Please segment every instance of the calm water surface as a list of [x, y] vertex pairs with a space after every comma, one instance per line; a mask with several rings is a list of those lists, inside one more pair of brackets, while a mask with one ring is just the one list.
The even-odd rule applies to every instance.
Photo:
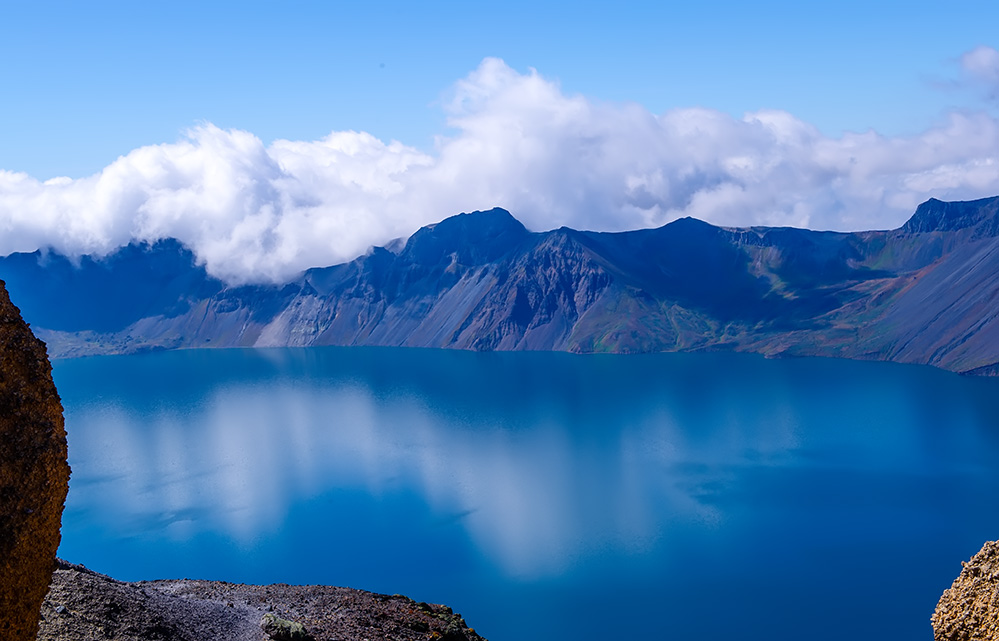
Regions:
[[929, 617], [940, 594], [985, 540], [999, 538], [999, 380], [963, 378], [929, 368], [817, 359], [774, 361], [738, 354], [587, 356], [547, 353], [483, 354], [413, 349], [313, 348], [305, 349], [189, 351], [57, 361], [53, 371], [66, 408], [72, 476], [60, 555], [121, 579], [188, 577], [235, 581], [338, 584], [450, 604], [491, 641], [624, 638], [730, 640], [932, 640]]

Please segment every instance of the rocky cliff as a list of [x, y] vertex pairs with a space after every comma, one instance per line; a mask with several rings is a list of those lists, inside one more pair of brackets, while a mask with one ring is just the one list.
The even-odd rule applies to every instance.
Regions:
[[0, 639], [7, 641], [27, 641], [35, 638], [41, 605], [55, 566], [55, 556], [60, 540], [61, 517], [68, 488], [69, 470], [61, 404], [53, 382], [44, 344], [35, 338], [8, 297], [4, 284], [0, 280]]
[[963, 562], [963, 570], [950, 588], [944, 592], [931, 619], [935, 641], [999, 641], [999, 541], [987, 542], [981, 550], [967, 562]]
[[28, 317], [58, 356], [180, 348], [245, 346], [368, 345], [436, 347], [481, 350], [558, 350], [578, 352], [627, 352], [737, 350], [771, 355], [816, 355], [928, 364], [958, 372], [989, 374], [999, 373], [999, 308], [992, 303], [999, 294], [999, 201], [999, 197], [968, 202], [926, 201], [903, 227], [890, 231], [835, 233], [786, 228], [723, 229], [688, 217], [657, 229], [618, 233], [582, 232], [565, 228], [533, 234], [502, 208], [455, 216], [417, 231], [411, 238], [341, 265], [311, 269], [289, 284], [229, 286], [208, 276], [186, 249], [172, 241], [130, 247], [102, 260], [84, 258], [78, 265], [54, 254], [18, 254], [0, 260], [0, 273], [16, 289]]

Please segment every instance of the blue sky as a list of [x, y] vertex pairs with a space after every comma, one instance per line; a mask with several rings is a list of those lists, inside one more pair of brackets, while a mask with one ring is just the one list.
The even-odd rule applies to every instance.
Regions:
[[[267, 154], [274, 197], [259, 193], [227, 213], [195, 211], [189, 216], [222, 221], [207, 233], [233, 237], [220, 252], [244, 251], [248, 243], [274, 248], [306, 260], [338, 260], [463, 208], [508, 207], [535, 229], [560, 224], [611, 229], [657, 225], [687, 213], [720, 224], [782, 224], [841, 229], [895, 225], [925, 196], [973, 198], [999, 192], [990, 177], [999, 75], [991, 66], [999, 38], [999, 2], [798, 3], [557, 3], [383, 3], [2, 2], [0, 9], [0, 171], [0, 216], [13, 231], [0, 253], [48, 243], [66, 251], [104, 252], [125, 241], [191, 230], [149, 221], [149, 194], [163, 192], [163, 169], [185, 143], [209, 154], [208, 136], [247, 132], [259, 145], [224, 142], [227, 171], [251, 162], [228, 153]], [[423, 208], [409, 217], [390, 212], [401, 204], [367, 200], [348, 211], [335, 211], [339, 196], [308, 215], [338, 220], [350, 242], [305, 250], [300, 240], [285, 242], [280, 229], [293, 202], [323, 203], [327, 195], [298, 190], [307, 182], [273, 143], [315, 143], [338, 131], [370, 133], [374, 147], [402, 143], [410, 167], [429, 168], [469, 186], [461, 194], [417, 193], [403, 200]], [[753, 185], [773, 181], [771, 174], [746, 176], [745, 168], [800, 163], [786, 150], [787, 132], [801, 125], [812, 128], [796, 153], [815, 159], [828, 147], [867, 149], [866, 159], [904, 152], [903, 160], [963, 135], [976, 142], [966, 159], [945, 151], [938, 166], [928, 161], [875, 184], [883, 169], [871, 169], [860, 182], [837, 161], [788, 186], [789, 198], [757, 193]], [[513, 129], [535, 146], [573, 148], [596, 137], [609, 142], [598, 150], [602, 163], [573, 168], [576, 185], [618, 171], [617, 179], [570, 203], [563, 192], [530, 183], [509, 168], [539, 162], [533, 173], [557, 180], [567, 158], [516, 153], [472, 176], [460, 175], [445, 162], [464, 148], [479, 151], [461, 160], [465, 166], [501, 147]], [[637, 122], [673, 113], [660, 155], [631, 167], [629, 157], [647, 152]], [[713, 113], [708, 145], [684, 147], [675, 141], [696, 107]], [[766, 111], [793, 116], [793, 126], [762, 118], [770, 142], [749, 131], [723, 133]], [[112, 211], [95, 210], [96, 189], [118, 193], [145, 180], [139, 194], [116, 200]], [[273, 218], [252, 241], [235, 229], [237, 214]], [[543, 121], [580, 100], [587, 112], [562, 129]], [[392, 180], [367, 192], [408, 194], [416, 189], [393, 169]], [[953, 177], [973, 166], [984, 172], [973, 179], [927, 180], [945, 170]], [[469, 93], [488, 97], [468, 112], [454, 106]], [[20, 220], [38, 206], [50, 228]], [[282, 278], [301, 265], [265, 268], [267, 277]], [[730, 183], [750, 196], [736, 208], [737, 193], [718, 195]], [[164, 153], [154, 172], [145, 164], [153, 147]], [[80, 235], [67, 237], [65, 217], [79, 219]], [[681, 161], [713, 152], [712, 166]], [[881, 138], [844, 141], [844, 136], [874, 131]], [[57, 175], [78, 180], [74, 184], [43, 185]], [[282, 190], [288, 176], [296, 178], [297, 196]], [[112, 173], [131, 183], [109, 188]], [[130, 159], [130, 169], [115, 164], [120, 155]], [[387, 171], [380, 160], [365, 173]], [[978, 68], [967, 60], [978, 49]]]
[[957, 77], [959, 55], [978, 45], [999, 45], [999, 2], [839, 2], [816, 6], [802, 2], [606, 3], [434, 3], [427, 9], [421, 3], [249, 2], [40, 2], [5, 2], [0, 27], [0, 87], [0, 167], [41, 177], [89, 175], [139, 145], [175, 141], [183, 130], [201, 121], [252, 131], [266, 142], [277, 138], [316, 139], [334, 130], [353, 129], [427, 149], [445, 124], [438, 102], [449, 86], [491, 55], [522, 72], [531, 67], [560, 82], [564, 92], [602, 100], [639, 102], [656, 114], [674, 107], [704, 106], [736, 115], [764, 108], [787, 110], [830, 135], [873, 128], [887, 135], [920, 131], [952, 107], [976, 107], [970, 92], [937, 86]]

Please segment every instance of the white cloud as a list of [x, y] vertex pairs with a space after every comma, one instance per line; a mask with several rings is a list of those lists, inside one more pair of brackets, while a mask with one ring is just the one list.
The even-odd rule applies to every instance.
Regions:
[[988, 90], [992, 92], [994, 98], [999, 92], [999, 50], [986, 46], [980, 46], [963, 54], [960, 60], [963, 70], [976, 80], [985, 84]]
[[[604, 103], [564, 94], [557, 84], [532, 70], [522, 75], [497, 59], [488, 59], [454, 86], [445, 107], [450, 128], [431, 154], [354, 131], [334, 132], [319, 141], [276, 141], [268, 147], [249, 132], [222, 130], [208, 123], [194, 128], [180, 142], [138, 148], [89, 178], [39, 181], [25, 174], [0, 171], [0, 254], [49, 247], [66, 254], [106, 253], [130, 241], [175, 237], [193, 249], [212, 273], [234, 282], [287, 279], [306, 267], [346, 261], [377, 245], [458, 212], [503, 206], [536, 231], [566, 225], [584, 229], [619, 230], [661, 225], [688, 214], [720, 225], [788, 225], [845, 230], [897, 227], [925, 198], [966, 199], [999, 194], [999, 121], [989, 114], [956, 112], [917, 136], [889, 138], [870, 131], [831, 138], [785, 111], [760, 111], [737, 118], [705, 108], [676, 109], [657, 115], [636, 104]], [[996, 73], [997, 50], [979, 47], [963, 58], [964, 68], [984, 78]]]

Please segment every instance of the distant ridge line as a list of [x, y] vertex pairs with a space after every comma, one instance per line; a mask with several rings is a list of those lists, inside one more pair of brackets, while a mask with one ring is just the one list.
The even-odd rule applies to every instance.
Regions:
[[566, 229], [531, 233], [505, 208], [459, 214], [419, 229], [412, 236], [343, 264], [309, 269], [287, 284], [230, 286], [208, 274], [190, 251], [175, 241], [129, 246], [102, 259], [82, 258], [76, 264], [59, 254], [16, 254], [0, 259], [0, 276], [55, 357], [185, 348], [332, 345], [387, 345], [482, 350], [541, 350], [626, 353], [725, 349], [776, 356], [822, 356], [928, 364], [964, 374], [999, 375], [999, 311], [992, 303], [999, 291], [999, 197], [963, 202], [926, 201], [901, 228], [887, 231], [825, 232], [785, 227], [722, 228], [688, 217], [657, 228], [622, 232], [591, 232]]

